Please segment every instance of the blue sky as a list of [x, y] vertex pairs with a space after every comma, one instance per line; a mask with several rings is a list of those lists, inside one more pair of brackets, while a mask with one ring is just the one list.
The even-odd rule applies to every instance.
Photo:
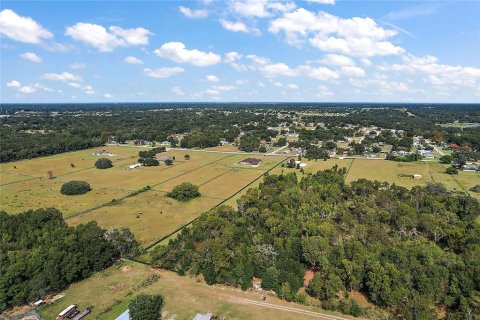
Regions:
[[218, 1], [189, 1], [2, 1], [0, 15], [1, 60], [0, 65], [1, 102], [57, 102], [216, 101], [261, 101], [364, 102], [480, 102], [480, 1], [370, 1], [312, 0], [308, 1], [236, 0]]

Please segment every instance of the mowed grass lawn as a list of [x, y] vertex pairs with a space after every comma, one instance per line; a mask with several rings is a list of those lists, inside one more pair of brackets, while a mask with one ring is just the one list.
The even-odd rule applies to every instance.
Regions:
[[[72, 285], [62, 293], [64, 296], [51, 305], [46, 305], [40, 308], [40, 315], [47, 320], [55, 319], [58, 313], [71, 304], [76, 304], [82, 309], [93, 305], [92, 313], [86, 317], [90, 319], [109, 320], [114, 319], [127, 309], [130, 301], [137, 295], [142, 293], [151, 294], [162, 294], [165, 304], [163, 308], [170, 316], [176, 315], [178, 319], [192, 319], [196, 313], [204, 313], [209, 312], [232, 319], [262, 319], [267, 320], [306, 319], [320, 319], [318, 317], [254, 305], [241, 303], [240, 299], [244, 299], [271, 304], [275, 306], [295, 308], [296, 309], [321, 312], [334, 315], [313, 307], [308, 307], [280, 300], [274, 297], [268, 297], [266, 301], [261, 301], [261, 296], [257, 294], [223, 286], [210, 286], [198, 282], [193, 278], [179, 276], [175, 273], [163, 270], [156, 270], [144, 265], [128, 261], [124, 261], [116, 265], [96, 274], [85, 280]], [[149, 285], [141, 285], [154, 274], [159, 277], [157, 281]], [[344, 318], [349, 318], [346, 316], [335, 314]]]

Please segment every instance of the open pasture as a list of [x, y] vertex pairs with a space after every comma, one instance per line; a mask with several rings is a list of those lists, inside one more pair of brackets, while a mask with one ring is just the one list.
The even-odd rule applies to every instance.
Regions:
[[[86, 214], [67, 220], [72, 224], [84, 223], [93, 220], [97, 221], [104, 228], [125, 226], [130, 228], [142, 244], [147, 245], [168, 234], [197, 217], [203, 212], [222, 202], [265, 173], [268, 169], [262, 169], [263, 163], [257, 168], [245, 167], [237, 167], [237, 162], [244, 158], [244, 156], [216, 153], [205, 153], [195, 152], [189, 160], [176, 160], [172, 166], [146, 167], [130, 170], [122, 168], [114, 168], [102, 171], [115, 173], [114, 169], [119, 170], [118, 176], [123, 177], [111, 182], [101, 171], [98, 177], [94, 177], [92, 181], [112, 185], [126, 185], [133, 187], [134, 182], [137, 189], [146, 185], [150, 185], [152, 190], [124, 200], [120, 204], [100, 208]], [[201, 197], [184, 203], [171, 199], [166, 196], [175, 186], [184, 182], [190, 182], [200, 187]], [[183, 159], [183, 155], [189, 152], [176, 150], [162, 153], [162, 156], [174, 156], [178, 159]], [[275, 158], [282, 161], [283, 157], [273, 157], [264, 163], [268, 166], [274, 165]], [[141, 175], [141, 179], [127, 178], [136, 174]], [[87, 174], [88, 170], [81, 173]]]
[[2, 172], [0, 175], [0, 186], [4, 186], [10, 184], [16, 183], [22, 181], [33, 179], [38, 179], [37, 177], [33, 177], [29, 175], [25, 175], [7, 172]]
[[[424, 185], [433, 181], [429, 173], [429, 164], [426, 162], [398, 162], [382, 160], [354, 159], [346, 178], [347, 183], [353, 181], [363, 178], [370, 180], [383, 181], [410, 188], [416, 185]], [[422, 179], [418, 180], [414, 180], [412, 177], [413, 174], [418, 174], [422, 175]]]
[[[51, 171], [54, 177], [58, 177], [90, 168], [94, 168], [95, 161], [99, 158], [104, 157], [111, 159], [115, 165], [127, 162], [134, 162], [138, 157], [138, 152], [145, 149], [139, 148], [112, 146], [105, 146], [96, 148], [59, 154], [51, 156], [31, 159], [14, 162], [4, 163], [0, 165], [0, 170], [2, 173], [2, 181], [3, 179], [3, 173], [12, 173], [22, 175], [29, 175], [35, 177], [47, 177], [47, 173]], [[97, 156], [91, 154], [102, 151], [110, 152], [114, 156]]]
[[60, 193], [62, 182], [56, 179], [50, 180], [42, 178], [40, 179], [34, 179], [15, 183], [0, 187], [0, 210], [13, 214], [26, 211], [30, 209], [48, 208], [53, 207], [58, 208], [66, 217], [70, 214], [88, 209], [108, 202], [115, 198], [121, 197], [127, 194], [127, 191], [108, 188], [101, 188], [93, 187], [92, 190], [83, 195], [67, 196]]
[[225, 199], [235, 194], [241, 189], [260, 176], [264, 174], [265, 171], [257, 170], [240, 169], [236, 168], [221, 176], [205, 184], [200, 187], [200, 192], [204, 195], [210, 197], [221, 198]]
[[[112, 146], [98, 148], [74, 152], [2, 165], [1, 205], [0, 209], [10, 213], [16, 213], [38, 208], [55, 207], [62, 211], [70, 224], [78, 224], [96, 220], [103, 228], [118, 227], [129, 227], [143, 244], [147, 245], [168, 234], [230, 197], [259, 177], [285, 157], [279, 156], [266, 157], [247, 155], [172, 149], [156, 156], [174, 158], [173, 165], [169, 166], [162, 163], [159, 167], [141, 167], [130, 170], [129, 166], [138, 160], [138, 152], [144, 148]], [[199, 186], [202, 197], [184, 203], [171, 199], [166, 196], [175, 186], [184, 182], [189, 182]], [[60, 194], [61, 184], [73, 180], [87, 181], [93, 189], [84, 195], [68, 196]], [[114, 167], [102, 170], [96, 169], [93, 164], [99, 156], [91, 155], [104, 150], [115, 155], [108, 157], [114, 161]], [[263, 161], [259, 167], [242, 166], [237, 163], [247, 157], [261, 157]], [[109, 204], [113, 199], [119, 199], [148, 185], [153, 189], [115, 203]], [[48, 170], [53, 171], [54, 179], [46, 179]], [[99, 208], [80, 215], [72, 215], [95, 207]], [[186, 154], [190, 156], [189, 160], [184, 159]]]
[[96, 221], [103, 228], [108, 229], [114, 227], [128, 227], [135, 235], [137, 239], [144, 245], [148, 245], [165, 235], [172, 232], [184, 224], [187, 223], [223, 200], [214, 199], [203, 197], [193, 199], [186, 203], [179, 202], [166, 196], [166, 192], [156, 191], [152, 190], [124, 200], [120, 203], [116, 205], [106, 206], [88, 213], [68, 220], [69, 224], [75, 225], [92, 221]]

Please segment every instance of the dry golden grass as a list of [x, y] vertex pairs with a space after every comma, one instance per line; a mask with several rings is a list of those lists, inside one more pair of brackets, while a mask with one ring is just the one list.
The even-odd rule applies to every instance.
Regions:
[[0, 175], [0, 185], [2, 186], [13, 183], [27, 180], [34, 179], [36, 179], [33, 177], [19, 174], [15, 173], [3, 172]]
[[[181, 277], [174, 273], [163, 270], [154, 270], [144, 265], [128, 261], [124, 261], [117, 265], [96, 274], [85, 280], [73, 285], [62, 293], [66, 294], [54, 304], [41, 307], [40, 314], [45, 320], [54, 319], [61, 310], [71, 304], [76, 304], [81, 308], [93, 306], [92, 314], [87, 317], [94, 319], [114, 319], [128, 308], [128, 303], [137, 295], [142, 293], [151, 294], [162, 294], [165, 304], [163, 310], [172, 315], [177, 315], [177, 319], [192, 319], [196, 313], [202, 313], [209, 312], [232, 319], [260, 319], [264, 320], [309, 319], [321, 319], [321, 317], [249, 304], [242, 303], [246, 298], [250, 301], [267, 303], [277, 308], [286, 307], [335, 315], [348, 319], [350, 317], [324, 311], [317, 308], [304, 306], [279, 300], [275, 297], [268, 297], [266, 301], [262, 301], [259, 294], [251, 292], [245, 292], [238, 289], [222, 286], [209, 286], [189, 277]], [[153, 274], [160, 276], [157, 281], [150, 285], [143, 287], [138, 286], [149, 277]]]
[[[80, 170], [94, 167], [94, 163], [101, 156], [93, 156], [91, 153], [105, 150], [116, 155], [109, 158], [115, 162], [124, 159], [130, 159], [130, 161], [135, 161], [138, 157], [138, 151], [146, 149], [125, 147], [109, 146], [97, 148], [65, 153], [51, 156], [0, 164], [0, 170], [3, 172], [12, 172], [40, 177], [47, 177], [47, 172], [52, 171], [54, 176], [59, 176]], [[74, 163], [74, 167], [70, 166]]]
[[[433, 181], [429, 173], [429, 165], [425, 162], [397, 162], [382, 160], [354, 159], [346, 178], [347, 183], [353, 181], [363, 178], [371, 180], [383, 181], [410, 188], [416, 185], [424, 185]], [[413, 174], [422, 174], [422, 179], [418, 180], [414, 180], [412, 177]]]
[[260, 176], [265, 172], [260, 170], [238, 169], [233, 169], [233, 170], [205, 184], [200, 187], [200, 192], [205, 196], [225, 199], [233, 195], [241, 189]]
[[67, 220], [69, 224], [74, 225], [91, 221], [96, 221], [103, 228], [108, 229], [114, 227], [127, 227], [134, 233], [136, 237], [143, 245], [147, 245], [151, 243], [197, 217], [203, 212], [207, 211], [222, 200], [200, 197], [185, 203], [166, 197], [165, 192], [155, 191], [148, 191], [133, 197], [127, 198], [117, 205], [107, 206], [77, 217]]
[[235, 152], [239, 151], [238, 147], [233, 145], [222, 145], [224, 146], [219, 146], [207, 148], [203, 149], [205, 150], [212, 151], [229, 152]]
[[82, 195], [67, 196], [60, 193], [62, 182], [56, 179], [52, 180], [42, 179], [34, 179], [0, 187], [0, 210], [13, 214], [33, 209], [54, 207], [60, 210], [63, 214], [68, 216], [69, 214], [84, 210], [110, 201], [115, 198], [118, 198], [128, 193], [127, 191], [108, 188], [95, 188], [87, 193]]

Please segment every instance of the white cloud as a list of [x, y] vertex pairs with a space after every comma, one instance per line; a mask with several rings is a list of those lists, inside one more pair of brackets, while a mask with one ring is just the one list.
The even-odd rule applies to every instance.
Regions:
[[315, 3], [331, 5], [334, 5], [335, 4], [335, 0], [307, 0], [308, 2]]
[[90, 95], [95, 94], [95, 92], [92, 86], [91, 85], [87, 85], [82, 88], [82, 89], [86, 94]]
[[274, 64], [269, 64], [265, 65], [260, 68], [261, 72], [267, 77], [272, 77], [285, 76], [294, 77], [298, 75], [298, 72], [290, 67], [284, 63], [276, 63]]
[[212, 89], [219, 91], [231, 91], [236, 89], [236, 87], [235, 86], [227, 85], [217, 85], [215, 86], [211, 86]]
[[68, 85], [74, 88], [75, 88], [79, 89], [83, 91], [87, 94], [90, 95], [95, 94], [95, 92], [92, 86], [90, 85], [83, 85], [77, 82], [68, 82]]
[[37, 63], [41, 63], [42, 61], [42, 60], [39, 56], [34, 53], [30, 52], [26, 52], [21, 54], [20, 53], [20, 57], [31, 62]]
[[82, 69], [86, 67], [86, 65], [87, 64], [83, 63], [76, 62], [71, 64], [68, 66], [72, 69]]
[[367, 59], [368, 58], [364, 58], [360, 60], [362, 61], [362, 63], [366, 66], [371, 66], [372, 64], [371, 60]]
[[480, 68], [473, 67], [455, 66], [440, 64], [437, 58], [429, 55], [421, 57], [414, 56], [410, 54], [407, 54], [402, 57], [403, 64], [382, 65], [377, 68], [383, 71], [396, 72], [401, 72], [413, 74], [417, 74], [425, 76], [424, 81], [433, 85], [438, 86], [459, 85], [469, 87], [477, 87], [480, 80]]
[[324, 81], [337, 79], [340, 77], [339, 76], [338, 72], [337, 72], [325, 67], [319, 67], [315, 68], [308, 66], [302, 66], [298, 67], [303, 71], [303, 73], [307, 75], [307, 76], [315, 79]]
[[19, 92], [26, 94], [28, 94], [36, 92], [37, 90], [36, 88], [26, 85], [25, 86], [20, 83], [20, 82], [16, 80], [13, 80], [9, 82], [5, 85], [8, 87], [16, 88]]
[[179, 11], [185, 16], [189, 18], [198, 19], [204, 18], [208, 16], [208, 11], [203, 9], [193, 10], [187, 7], [181, 6], [180, 5], [179, 10]]
[[61, 73], [46, 73], [44, 76], [45, 79], [49, 80], [60, 81], [75, 82], [82, 81], [82, 78], [79, 76], [72, 74], [68, 72], [65, 72]]
[[45, 29], [33, 19], [29, 17], [24, 17], [20, 16], [10, 9], [5, 9], [0, 12], [0, 34], [14, 40], [27, 43], [36, 44], [40, 43], [43, 39], [49, 39], [53, 38], [52, 33]]
[[149, 68], [146, 68], [143, 70], [145, 75], [149, 77], [156, 78], [168, 78], [177, 74], [181, 73], [185, 71], [183, 68], [179, 67], [163, 67], [161, 68], [153, 69], [153, 70]]
[[229, 63], [234, 62], [241, 59], [244, 56], [239, 53], [234, 51], [232, 51], [224, 54], [224, 61], [225, 63]]
[[34, 88], [43, 90], [49, 92], [53, 92], [54, 90], [39, 83], [35, 83], [33, 86]]
[[302, 8], [300, 8], [292, 12], [285, 13], [282, 17], [272, 20], [269, 27], [268, 31], [275, 34], [284, 33], [287, 43], [298, 46], [307, 39], [312, 46], [326, 52], [338, 53], [355, 56], [365, 57], [391, 55], [396, 55], [406, 52], [403, 48], [394, 45], [387, 40], [397, 34], [396, 30], [385, 29], [377, 24], [373, 19], [357, 17], [346, 19], [324, 12], [315, 13]]
[[164, 44], [153, 52], [158, 56], [180, 63], [186, 63], [201, 67], [217, 64], [221, 62], [221, 56], [212, 52], [204, 52], [196, 49], [188, 50], [183, 43], [179, 42], [169, 42]]
[[105, 93], [104, 96], [104, 97], [108, 99], [112, 99], [115, 97], [113, 95], [109, 93]]
[[269, 63], [271, 61], [267, 58], [251, 54], [246, 56], [247, 58], [258, 64], [264, 65]]
[[286, 12], [294, 10], [296, 8], [296, 4], [292, 2], [286, 2], [280, 1], [278, 2], [267, 2], [267, 7], [270, 9], [282, 12]]
[[403, 48], [396, 46], [390, 42], [386, 41], [377, 41], [374, 39], [366, 37], [360, 38], [348, 38], [326, 37], [323, 35], [319, 35], [309, 40], [311, 45], [323, 51], [330, 52], [336, 52], [349, 55], [364, 57], [381, 56], [392, 55], [396, 55], [406, 52]]
[[124, 60], [125, 63], [134, 64], [143, 64], [143, 61], [140, 59], [133, 56], [127, 56]]
[[212, 86], [204, 91], [206, 92], [204, 93], [211, 95], [218, 95], [222, 93], [222, 92], [226, 92], [231, 91], [236, 89], [236, 87], [229, 85], [219, 85], [215, 86]]
[[284, 87], [295, 90], [299, 88], [299, 87], [298, 85], [294, 83], [289, 83], [291, 84], [288, 84]]
[[245, 32], [245, 33], [249, 32], [249, 30], [247, 26], [242, 22], [238, 21], [237, 22], [233, 22], [225, 20], [221, 19], [223, 20], [220, 20], [221, 25], [227, 30], [234, 32]]
[[17, 88], [21, 87], [21, 83], [20, 82], [16, 80], [13, 80], [9, 82], [5, 85], [8, 87], [12, 87]]
[[350, 58], [346, 56], [335, 54], [327, 54], [320, 62], [324, 64], [336, 66], [351, 66], [355, 65], [355, 62]]
[[218, 82], [219, 80], [219, 78], [217, 76], [213, 75], [207, 75], [206, 78], [208, 81], [213, 82]]
[[180, 96], [184, 96], [185, 94], [185, 93], [180, 87], [176, 86], [175, 86], [171, 88], [171, 90], [175, 95]]
[[75, 88], [79, 88], [81, 87], [80, 83], [74, 82], [69, 82], [68, 85]]
[[341, 73], [349, 77], [364, 77], [365, 75], [365, 71], [361, 68], [354, 66], [343, 66], [341, 69]]
[[109, 52], [118, 47], [127, 47], [132, 46], [145, 45], [149, 43], [148, 37], [153, 34], [153, 33], [146, 29], [142, 28], [123, 29], [123, 28], [115, 26], [111, 26], [107, 29], [101, 25], [79, 22], [72, 26], [67, 27], [65, 34], [71, 37], [75, 40], [79, 41], [96, 48], [102, 52]]
[[28, 94], [33, 93], [37, 91], [36, 89], [30, 86], [23, 86], [19, 88], [19, 91], [23, 93]]
[[325, 81], [338, 79], [340, 76], [339, 72], [335, 71], [323, 66], [317, 67], [313, 67], [309, 65], [300, 65], [296, 67], [291, 67], [284, 63], [270, 63], [270, 59], [254, 55], [247, 55], [247, 58], [251, 59], [255, 64], [250, 66], [250, 70], [256, 70], [261, 72], [265, 77], [269, 78], [273, 78], [282, 76], [293, 77], [301, 76], [305, 76], [319, 80]]
[[241, 16], [248, 17], [256, 17], [258, 18], [267, 17], [270, 15], [267, 9], [266, 5], [267, 1], [265, 0], [234, 0], [229, 3], [233, 12]]
[[333, 94], [329, 89], [328, 87], [324, 85], [320, 85], [318, 88], [318, 92], [316, 96], [321, 98], [326, 97], [333, 96]]
[[420, 89], [413, 90], [409, 87], [407, 83], [403, 82], [395, 81], [391, 80], [385, 75], [380, 74], [376, 74], [366, 79], [355, 79], [353, 78], [349, 79], [349, 83], [353, 86], [357, 88], [367, 88], [366, 90], [362, 90], [363, 92], [367, 92], [371, 95], [388, 96], [392, 96], [398, 93], [403, 93], [407, 92], [409, 93], [420, 92]]

